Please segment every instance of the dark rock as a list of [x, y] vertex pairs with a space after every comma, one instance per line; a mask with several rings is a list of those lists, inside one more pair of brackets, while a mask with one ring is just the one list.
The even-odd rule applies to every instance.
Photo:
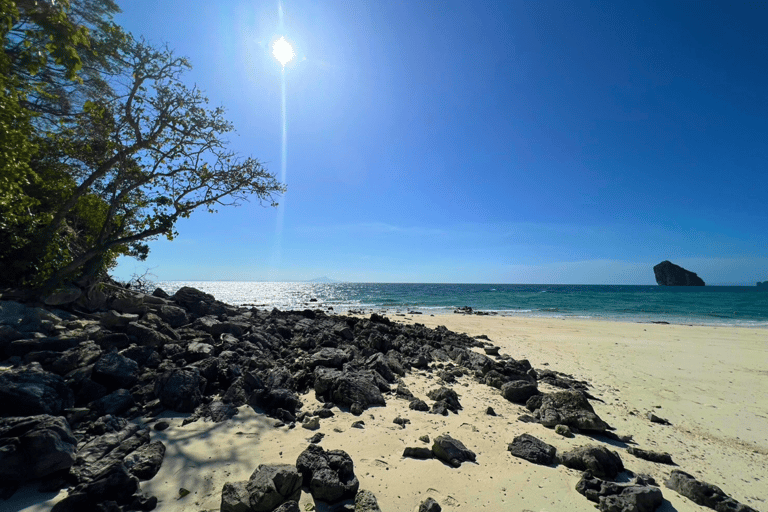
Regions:
[[672, 470], [669, 478], [665, 481], [665, 485], [669, 488], [688, 498], [699, 505], [713, 509], [719, 512], [756, 512], [755, 510], [737, 501], [723, 492], [719, 487], [705, 482], [700, 481], [691, 475], [679, 470]]
[[109, 502], [113, 502], [115, 506], [106, 510], [123, 510], [117, 507], [118, 504], [128, 504], [134, 501], [134, 496], [139, 490], [139, 483], [137, 478], [129, 473], [123, 464], [118, 464], [108, 468], [93, 479], [80, 484], [70, 491], [67, 497], [55, 505], [52, 510], [56, 512], [73, 512], [105, 510], [104, 506]]
[[493, 416], [497, 416], [497, 414], [494, 409], [490, 406], [488, 408], [487, 406], [486, 412], [485, 410], [486, 415]]
[[500, 349], [499, 347], [491, 346], [485, 346], [483, 348], [486, 355], [498, 356], [499, 354]]
[[657, 463], [668, 464], [672, 465], [673, 463], [670, 453], [661, 453], [642, 449], [630, 446], [631, 447], [627, 447], [627, 452], [636, 457], [642, 459]]
[[559, 424], [555, 426], [555, 433], [567, 438], [572, 438], [575, 436], [574, 435], [570, 428], [566, 425]]
[[533, 396], [539, 394], [537, 386], [535, 382], [523, 381], [512, 381], [504, 383], [501, 387], [502, 396], [509, 401], [515, 403], [524, 404]]
[[133, 395], [127, 389], [119, 389], [111, 393], [94, 401], [90, 402], [89, 407], [95, 414], [100, 416], [107, 415], [121, 415], [136, 405]]
[[590, 471], [593, 475], [613, 479], [621, 472], [625, 470], [620, 457], [615, 451], [611, 451], [602, 446], [596, 445], [581, 446], [565, 452], [560, 455], [560, 462], [567, 467], [582, 471]]
[[169, 428], [170, 424], [166, 421], [159, 421], [154, 425], [154, 429], [157, 431], [163, 431]]
[[556, 448], [528, 434], [523, 434], [514, 438], [512, 443], [508, 444], [508, 450], [513, 456], [521, 458], [536, 464], [549, 465], [554, 463], [556, 459]]
[[421, 459], [430, 459], [434, 458], [434, 454], [430, 448], [422, 447], [405, 447], [402, 457]]
[[241, 481], [237, 482], [226, 482], [222, 489], [222, 496], [220, 508], [220, 512], [251, 512], [249, 493], [246, 488], [246, 481]]
[[355, 497], [354, 508], [354, 512], [381, 512], [381, 510], [375, 496], [372, 492], [365, 490], [360, 490]]
[[77, 441], [64, 418], [47, 415], [39, 415], [28, 417], [0, 418], [0, 482], [18, 482], [43, 477], [72, 466], [75, 460], [75, 452]]
[[448, 405], [445, 401], [439, 400], [433, 404], [432, 408], [430, 411], [431, 414], [437, 414], [447, 416], [450, 409]]
[[11, 369], [0, 372], [0, 417], [10, 417], [31, 416], [41, 414], [60, 415], [64, 409], [71, 408], [74, 404], [74, 397], [72, 392], [67, 386], [64, 380], [58, 375], [44, 371], [36, 362], [28, 367], [17, 369]]
[[168, 305], [163, 305], [158, 308], [155, 311], [158, 316], [172, 328], [177, 328], [185, 325], [189, 323], [189, 318], [186, 311], [179, 307]]
[[649, 411], [646, 415], [647, 419], [653, 423], [664, 425], [671, 425], [671, 423], [667, 420], [663, 418], [656, 416], [653, 412]]
[[664, 286], [705, 286], [705, 282], [695, 273], [689, 271], [679, 266], [674, 264], [666, 260], [653, 267], [654, 272], [657, 284]]
[[476, 458], [475, 453], [468, 449], [459, 441], [447, 435], [440, 435], [433, 441], [432, 451], [435, 457], [454, 467], [459, 467], [462, 462], [475, 462]]
[[200, 390], [201, 382], [201, 378], [198, 370], [193, 368], [176, 368], [165, 372], [157, 378], [154, 388], [154, 393], [161, 402], [164, 407], [179, 412], [193, 412], [200, 403], [202, 394]]
[[111, 310], [102, 314], [99, 320], [100, 324], [106, 328], [120, 330], [124, 329], [132, 322], [137, 322], [139, 319], [139, 315], [135, 314], [129, 314], [121, 313]]
[[313, 369], [318, 366], [341, 369], [344, 363], [350, 360], [350, 355], [344, 350], [333, 348], [323, 348], [312, 355], [308, 363], [308, 368]]
[[547, 427], [554, 427], [559, 424], [563, 424], [583, 430], [602, 432], [610, 427], [599, 418], [585, 397], [579, 391], [562, 391], [554, 393], [543, 395], [540, 406], [534, 411], [534, 417], [543, 425]]
[[172, 343], [172, 339], [166, 335], [151, 328], [137, 322], [132, 322], [127, 325], [126, 332], [127, 334], [135, 337], [140, 345], [144, 346], [161, 347], [167, 344]]
[[69, 471], [78, 482], [86, 482], [94, 480], [114, 466], [123, 466], [124, 459], [140, 447], [149, 443], [150, 436], [148, 428], [140, 429], [138, 425], [131, 423], [126, 423], [122, 429], [116, 432], [108, 432], [93, 438], [80, 447], [76, 453], [76, 459]]
[[443, 401], [451, 412], [457, 413], [463, 407], [461, 407], [457, 393], [451, 389], [443, 386], [443, 387], [430, 390], [427, 394], [428, 398], [437, 401]]
[[341, 406], [351, 406], [356, 403], [364, 409], [373, 405], [385, 405], [385, 400], [379, 388], [373, 380], [373, 376], [362, 372], [340, 371], [319, 367], [315, 371], [314, 389], [318, 398], [323, 401], [329, 401]]
[[359, 487], [359, 482], [354, 473], [353, 461], [346, 452], [339, 450], [331, 450], [326, 452], [323, 448], [315, 444], [310, 444], [298, 457], [296, 465], [303, 478], [303, 484], [308, 487], [314, 499], [329, 503], [335, 503], [346, 498], [352, 498], [356, 493]]
[[124, 463], [129, 471], [140, 480], [150, 480], [157, 474], [162, 464], [166, 449], [164, 444], [160, 441], [156, 441], [151, 443], [141, 446], [132, 453], [125, 457]]
[[441, 512], [442, 510], [441, 506], [432, 498], [428, 497], [425, 501], [421, 503], [419, 507], [418, 512]]
[[410, 409], [423, 412], [429, 411], [429, 407], [427, 403], [420, 399], [415, 399], [410, 402], [409, 407]]
[[297, 501], [287, 501], [272, 511], [273, 512], [301, 512]]
[[138, 376], [138, 362], [121, 355], [116, 352], [109, 352], [101, 356], [94, 365], [92, 372], [92, 380], [97, 383], [104, 385], [107, 389], [129, 388], [137, 382]]
[[576, 490], [589, 500], [598, 504], [598, 509], [604, 512], [652, 512], [662, 505], [663, 499], [661, 491], [656, 487], [648, 485], [644, 482], [636, 484], [620, 484], [604, 481], [594, 477], [588, 470], [576, 485]]
[[392, 422], [399, 425], [403, 428], [405, 428], [405, 425], [409, 424], [410, 420], [406, 418], [404, 418], [397, 416]]
[[[274, 465], [260, 465], [245, 484], [245, 489], [248, 495], [248, 502], [251, 512], [270, 512], [287, 501], [298, 501], [301, 493], [302, 477], [295, 466], [284, 464], [276, 464]], [[222, 512], [225, 507], [222, 503]]]

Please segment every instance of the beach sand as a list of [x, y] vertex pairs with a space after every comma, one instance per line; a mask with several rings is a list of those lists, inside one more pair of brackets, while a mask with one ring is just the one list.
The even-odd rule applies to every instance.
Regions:
[[[590, 382], [595, 411], [621, 435], [631, 434], [640, 448], [670, 453], [678, 468], [719, 487], [736, 499], [760, 511], [768, 508], [768, 330], [728, 327], [668, 325], [587, 320], [446, 315], [438, 316], [411, 315], [392, 319], [403, 322], [417, 322], [488, 338], [514, 359], [528, 359], [534, 367], [556, 370]], [[606, 438], [595, 439], [581, 435], [569, 440], [540, 425], [520, 422], [516, 417], [529, 411], [502, 398], [498, 391], [464, 376], [451, 386], [458, 392], [463, 410], [447, 417], [409, 410], [407, 401], [388, 395], [386, 407], [371, 408], [358, 417], [334, 408], [335, 416], [321, 421], [324, 449], [343, 449], [352, 457], [361, 488], [373, 491], [383, 511], [413, 511], [430, 495], [446, 510], [595, 511], [594, 505], [574, 490], [581, 473], [561, 466], [539, 466], [511, 456], [506, 448], [515, 436], [527, 432], [563, 450], [590, 443], [609, 443]], [[234, 419], [218, 424], [200, 421], [181, 427], [183, 416], [165, 415], [172, 427], [163, 432], [152, 431], [153, 440], [162, 440], [168, 448], [158, 476], [142, 485], [142, 490], [159, 498], [158, 511], [212, 511], [220, 508], [221, 490], [226, 481], [246, 480], [260, 463], [294, 463], [314, 432], [301, 428], [273, 428], [274, 420], [255, 413], [246, 405]], [[432, 446], [419, 440], [425, 433], [431, 440], [444, 432], [453, 436], [477, 454], [477, 464], [465, 463], [456, 470], [436, 460], [418, 460], [401, 457], [406, 446]], [[663, 481], [674, 467], [639, 460], [616, 446], [627, 469], [655, 476], [666, 499], [661, 511], [708, 511], [663, 486]], [[0, 502], [0, 510], [49, 510], [55, 499], [24, 487], [10, 501]], [[418, 370], [403, 379], [413, 394], [431, 404], [425, 393], [438, 385], [436, 377]], [[314, 410], [322, 405], [311, 392], [303, 397], [305, 410]], [[645, 417], [648, 410], [670, 421], [669, 426], [652, 423]], [[302, 493], [300, 509], [314, 502], [307, 493]], [[403, 428], [392, 422], [398, 415], [411, 421]], [[364, 430], [350, 427], [357, 420], [365, 421]], [[179, 499], [179, 488], [189, 489], [190, 494]], [[490, 405], [499, 416], [484, 413]]]

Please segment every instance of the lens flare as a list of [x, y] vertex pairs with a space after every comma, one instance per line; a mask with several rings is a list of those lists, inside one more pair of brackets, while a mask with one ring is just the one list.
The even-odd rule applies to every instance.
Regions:
[[295, 56], [293, 49], [290, 44], [286, 41], [284, 37], [282, 37], [274, 42], [272, 48], [272, 52], [274, 57], [280, 62], [283, 67]]

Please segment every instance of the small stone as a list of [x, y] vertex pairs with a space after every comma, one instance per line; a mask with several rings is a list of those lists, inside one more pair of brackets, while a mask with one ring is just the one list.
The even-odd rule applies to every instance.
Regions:
[[419, 440], [425, 443], [429, 443], [430, 441], [430, 440], [429, 436], [425, 434], [419, 437]]
[[493, 408], [489, 406], [488, 408], [487, 406], [486, 412], [485, 410], [486, 415], [493, 416], [497, 416], [497, 414]]
[[555, 426], [555, 433], [567, 438], [572, 438], [575, 436], [574, 435], [570, 428], [566, 425], [565, 425], [560, 424]]
[[355, 422], [351, 425], [352, 427], [353, 428], [363, 429], [365, 428], [365, 424], [364, 421], [360, 420]]
[[317, 417], [312, 417], [307, 419], [301, 424], [302, 428], [309, 430], [316, 430], [320, 428], [320, 419]]
[[182, 488], [179, 489], [179, 499], [180, 499], [190, 494], [190, 491], [187, 489], [182, 487]]

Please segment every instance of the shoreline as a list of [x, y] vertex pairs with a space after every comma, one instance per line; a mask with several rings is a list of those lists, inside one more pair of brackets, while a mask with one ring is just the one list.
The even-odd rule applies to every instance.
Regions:
[[[678, 468], [719, 487], [740, 502], [764, 511], [768, 494], [768, 442], [764, 435], [765, 413], [768, 409], [768, 372], [760, 366], [766, 360], [764, 329], [603, 321], [599, 319], [541, 318], [449, 314], [393, 316], [389, 317], [397, 323], [420, 323], [430, 327], [446, 326], [449, 330], [475, 337], [485, 335], [501, 352], [515, 359], [528, 359], [534, 368], [556, 370], [589, 382], [594, 410], [621, 435], [631, 435], [639, 448], [670, 453], [677, 467], [639, 460], [606, 439], [578, 435], [570, 440], [541, 425], [519, 422], [517, 416], [529, 413], [525, 407], [508, 402], [494, 389], [465, 374], [451, 386], [459, 395], [463, 408], [459, 414], [436, 415], [410, 410], [407, 401], [387, 395], [385, 407], [373, 407], [358, 417], [334, 407], [334, 417], [323, 419], [320, 430], [274, 428], [274, 421], [244, 405], [236, 417], [218, 424], [202, 420], [182, 426], [185, 415], [170, 412], [145, 421], [151, 426], [159, 419], [166, 419], [172, 427], [163, 432], [152, 431], [152, 440], [162, 440], [168, 448], [158, 476], [141, 484], [143, 490], [159, 498], [158, 510], [177, 511], [219, 510], [223, 482], [245, 480], [259, 464], [293, 463], [316, 431], [326, 435], [320, 444], [326, 449], [342, 449], [351, 455], [361, 488], [373, 492], [382, 510], [415, 510], [428, 495], [438, 501], [445, 511], [492, 509], [593, 511], [595, 506], [574, 490], [581, 473], [563, 466], [539, 466], [511, 456], [505, 448], [520, 433], [529, 433], [561, 450], [598, 443], [618, 452], [628, 470], [653, 476], [661, 487], [665, 500], [661, 512], [707, 511], [663, 485], [671, 470]], [[477, 463], [465, 463], [458, 470], [436, 461], [424, 461], [401, 457], [405, 446], [429, 446], [418, 440], [423, 434], [433, 438], [447, 432], [477, 453]], [[402, 380], [418, 398], [440, 384], [432, 373], [415, 369]], [[50, 497], [24, 490], [0, 507], [23, 503], [29, 511], [51, 510]], [[311, 391], [301, 396], [305, 411], [313, 411], [322, 405]], [[671, 425], [658, 425], [645, 419], [648, 410], [670, 421]], [[310, 496], [302, 491], [300, 509], [314, 503]], [[397, 416], [411, 420], [403, 429], [392, 422]], [[190, 489], [190, 496], [179, 498], [179, 488]], [[366, 422], [363, 429], [350, 427], [358, 419]], [[486, 416], [486, 407], [492, 406], [499, 416]], [[545, 385], [541, 391], [550, 392], [559, 390]]]

